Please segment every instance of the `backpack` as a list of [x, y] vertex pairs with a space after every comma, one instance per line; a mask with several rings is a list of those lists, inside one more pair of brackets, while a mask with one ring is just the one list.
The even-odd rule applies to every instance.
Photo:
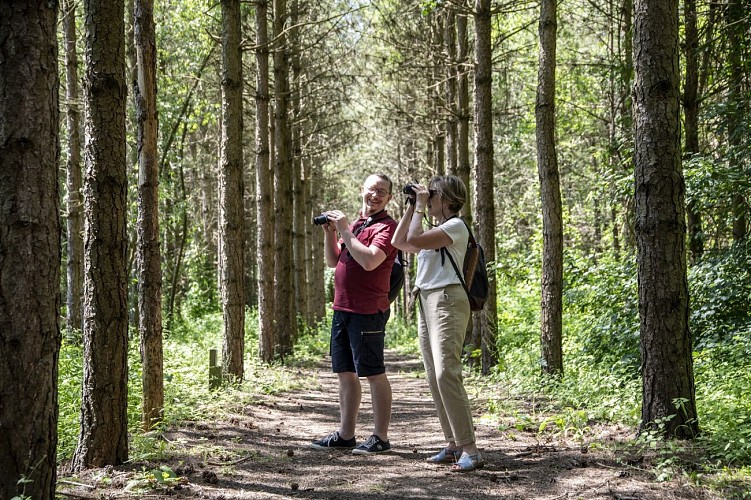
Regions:
[[403, 286], [404, 282], [404, 258], [401, 250], [397, 250], [397, 255], [394, 261], [390, 277], [390, 286], [388, 294], [389, 302], [393, 302], [397, 297]]
[[489, 294], [489, 285], [483, 248], [476, 241], [470, 229], [465, 223], [469, 233], [468, 245], [463, 264], [463, 273], [460, 273], [458, 267], [449, 252], [445, 250], [445, 247], [441, 249], [448, 257], [460, 281], [468, 296], [471, 311], [478, 311], [482, 310]]

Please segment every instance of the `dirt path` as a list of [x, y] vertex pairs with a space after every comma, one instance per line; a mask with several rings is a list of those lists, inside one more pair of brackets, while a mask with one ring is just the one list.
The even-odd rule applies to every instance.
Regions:
[[[76, 482], [101, 485], [95, 489], [63, 483], [58, 489], [73, 498], [135, 498], [279, 499], [284, 498], [323, 499], [548, 499], [606, 499], [625, 500], [714, 498], [677, 481], [658, 483], [635, 466], [624, 465], [607, 451], [588, 450], [585, 454], [577, 444], [561, 442], [538, 443], [533, 434], [518, 431], [500, 432], [496, 426], [476, 424], [478, 443], [488, 464], [482, 470], [465, 474], [449, 472], [448, 467], [427, 464], [424, 459], [444, 445], [425, 379], [417, 377], [422, 368], [419, 361], [389, 353], [386, 358], [394, 399], [390, 439], [394, 452], [375, 456], [352, 455], [349, 451], [322, 451], [309, 448], [309, 442], [337, 429], [338, 410], [336, 378], [324, 365], [315, 371], [313, 387], [280, 396], [267, 396], [226, 421], [201, 422], [166, 433], [166, 438], [186, 454], [160, 462], [135, 464], [129, 468], [89, 471]], [[137, 493], [138, 479], [144, 471], [166, 465], [180, 476], [179, 485]], [[366, 439], [372, 430], [369, 390], [364, 380], [363, 400], [357, 434], [358, 442]], [[624, 434], [616, 428], [597, 428], [603, 439], [615, 439]], [[100, 479], [104, 474], [108, 478], [105, 486]]]

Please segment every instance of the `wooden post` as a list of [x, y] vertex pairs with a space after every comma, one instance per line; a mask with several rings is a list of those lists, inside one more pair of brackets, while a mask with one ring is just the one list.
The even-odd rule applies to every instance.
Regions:
[[222, 369], [221, 365], [217, 365], [217, 349], [210, 349], [209, 372], [209, 385], [210, 389], [218, 389], [221, 385], [222, 373]]

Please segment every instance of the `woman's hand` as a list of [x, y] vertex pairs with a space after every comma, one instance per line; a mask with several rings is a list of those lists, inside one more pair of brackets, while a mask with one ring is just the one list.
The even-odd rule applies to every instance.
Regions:
[[413, 188], [416, 196], [415, 207], [415, 211], [424, 211], [426, 207], [428, 200], [430, 196], [429, 191], [427, 187], [420, 184], [413, 184]]

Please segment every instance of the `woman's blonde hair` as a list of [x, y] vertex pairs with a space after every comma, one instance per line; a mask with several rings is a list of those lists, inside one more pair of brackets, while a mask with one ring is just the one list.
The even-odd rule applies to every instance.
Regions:
[[461, 179], [453, 175], [444, 175], [442, 176], [435, 176], [431, 178], [428, 184], [429, 189], [433, 189], [440, 192], [444, 201], [448, 204], [449, 209], [453, 212], [458, 213], [462, 208], [466, 202], [467, 198], [467, 190], [465, 185]]

